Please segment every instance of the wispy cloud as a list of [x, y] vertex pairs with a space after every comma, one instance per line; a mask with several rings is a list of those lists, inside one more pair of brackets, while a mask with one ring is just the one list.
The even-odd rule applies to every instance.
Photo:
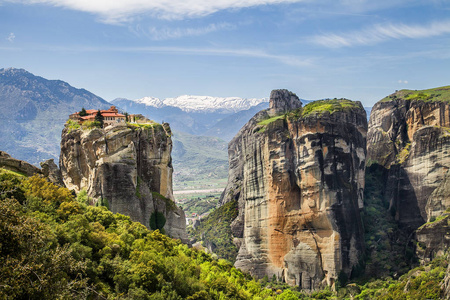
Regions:
[[10, 33], [6, 39], [11, 43], [13, 43], [16, 37], [14, 33]]
[[169, 55], [202, 55], [230, 57], [243, 57], [264, 59], [276, 61], [294, 67], [309, 67], [313, 66], [316, 59], [311, 57], [307, 58], [296, 56], [280, 54], [274, 54], [258, 49], [238, 49], [216, 48], [201, 48], [179, 47], [89, 47], [77, 46], [73, 47], [55, 46], [44, 46], [42, 47], [36, 47], [35, 50], [41, 50], [59, 52], [71, 52], [75, 53], [80, 52], [112, 52], [135, 53], [155, 53]]
[[450, 34], [450, 20], [444, 20], [446, 21], [435, 22], [425, 25], [388, 24], [386, 25], [375, 25], [374, 27], [362, 30], [339, 34], [331, 33], [314, 36], [311, 40], [314, 43], [323, 46], [333, 48], [348, 47], [364, 45], [371, 45], [395, 39], [417, 39]]
[[203, 27], [193, 28], [179, 28], [181, 27], [173, 28], [165, 27], [161, 28], [153, 27], [148, 28], [148, 30], [142, 30], [142, 33], [147, 36], [153, 40], [160, 40], [177, 39], [185, 37], [199, 36], [223, 30], [233, 30], [237, 28], [234, 24], [223, 22], [225, 23], [211, 24]]
[[235, 9], [275, 4], [303, 2], [308, 0], [213, 0], [137, 0], [5, 0], [9, 2], [28, 4], [47, 4], [75, 10], [87, 12], [99, 15], [104, 22], [111, 23], [118, 23], [127, 21], [138, 15], [149, 14], [162, 19], [179, 19], [197, 17], [208, 15], [222, 10], [231, 9]]

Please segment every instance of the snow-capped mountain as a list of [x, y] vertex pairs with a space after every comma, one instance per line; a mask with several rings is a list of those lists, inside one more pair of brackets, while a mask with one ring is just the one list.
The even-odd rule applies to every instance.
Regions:
[[132, 101], [136, 103], [157, 108], [170, 107], [175, 107], [180, 109], [185, 112], [226, 113], [235, 113], [239, 111], [246, 110], [261, 103], [269, 102], [269, 98], [253, 98], [249, 99], [237, 97], [222, 97], [200, 96], [184, 95], [174, 98], [167, 98], [162, 100], [158, 98], [150, 97], [146, 97]]

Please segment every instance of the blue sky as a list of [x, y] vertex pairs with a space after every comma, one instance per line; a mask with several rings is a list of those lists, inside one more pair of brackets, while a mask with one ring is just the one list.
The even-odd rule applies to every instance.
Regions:
[[133, 99], [149, 96], [164, 98], [186, 94], [195, 95], [254, 97], [268, 97], [272, 89], [287, 88], [305, 99], [315, 99], [341, 97], [361, 101], [367, 107], [398, 89], [420, 89], [450, 85], [450, 0], [315, 0], [93, 0], [0, 0], [0, 67], [18, 67], [49, 79], [61, 79], [78, 88], [84, 88], [109, 101], [117, 97]]

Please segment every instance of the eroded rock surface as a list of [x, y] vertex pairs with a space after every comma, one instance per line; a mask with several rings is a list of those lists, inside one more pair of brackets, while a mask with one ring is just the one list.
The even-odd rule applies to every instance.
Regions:
[[450, 167], [450, 104], [440, 94], [447, 93], [450, 87], [444, 87], [436, 89], [423, 91], [412, 91], [404, 90], [397, 92], [382, 100], [373, 107], [369, 123], [368, 140], [368, 161], [379, 164], [387, 170], [386, 187], [386, 196], [391, 210], [395, 215], [400, 224], [414, 230], [425, 222], [442, 214], [450, 204], [448, 171]]
[[61, 172], [57, 165], [55, 164], [54, 159], [49, 159], [45, 161], [40, 163], [42, 170], [43, 175], [51, 182], [57, 185], [65, 187], [62, 176]]
[[426, 263], [432, 261], [436, 257], [442, 256], [448, 251], [450, 244], [450, 213], [445, 214], [432, 222], [427, 223], [421, 226], [417, 231], [417, 248], [416, 252], [418, 256], [422, 263]]
[[[324, 284], [333, 285], [341, 271], [348, 276], [357, 263], [364, 248], [363, 233], [359, 211], [363, 204], [363, 198], [367, 124], [365, 112], [361, 104], [347, 100], [332, 100], [324, 103], [329, 109], [312, 109], [306, 116], [297, 97], [292, 93], [283, 90], [272, 92], [270, 109], [258, 113], [246, 124], [229, 144], [229, 160], [230, 166], [228, 184], [221, 198], [221, 204], [236, 199], [239, 204], [239, 214], [231, 226], [239, 251], [235, 266], [259, 277], [276, 275], [280, 279], [307, 290], [313, 290]], [[280, 118], [273, 118], [273, 108], [282, 108], [276, 111]]]
[[164, 230], [170, 236], [187, 242], [184, 211], [175, 205], [172, 189], [172, 167], [171, 154], [172, 146], [170, 126], [166, 123], [161, 125], [155, 123], [147, 126], [110, 126], [105, 129], [97, 129], [88, 130], [65, 128], [62, 133], [61, 146], [60, 167], [66, 187], [78, 191], [85, 189], [89, 196], [107, 205], [112, 212], [130, 216], [132, 220], [140, 222], [150, 228], [150, 219], [154, 213], [162, 213], [165, 218]]

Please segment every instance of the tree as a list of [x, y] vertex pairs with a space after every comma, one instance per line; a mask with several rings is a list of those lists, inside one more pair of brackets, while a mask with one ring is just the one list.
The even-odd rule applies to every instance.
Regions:
[[79, 116], [83, 117], [81, 116], [87, 116], [88, 115], [84, 107], [83, 107], [81, 111], [79, 112]]
[[96, 115], [95, 117], [95, 121], [99, 123], [100, 124], [100, 128], [103, 128], [104, 121], [104, 117], [102, 115], [100, 110], [98, 110]]

